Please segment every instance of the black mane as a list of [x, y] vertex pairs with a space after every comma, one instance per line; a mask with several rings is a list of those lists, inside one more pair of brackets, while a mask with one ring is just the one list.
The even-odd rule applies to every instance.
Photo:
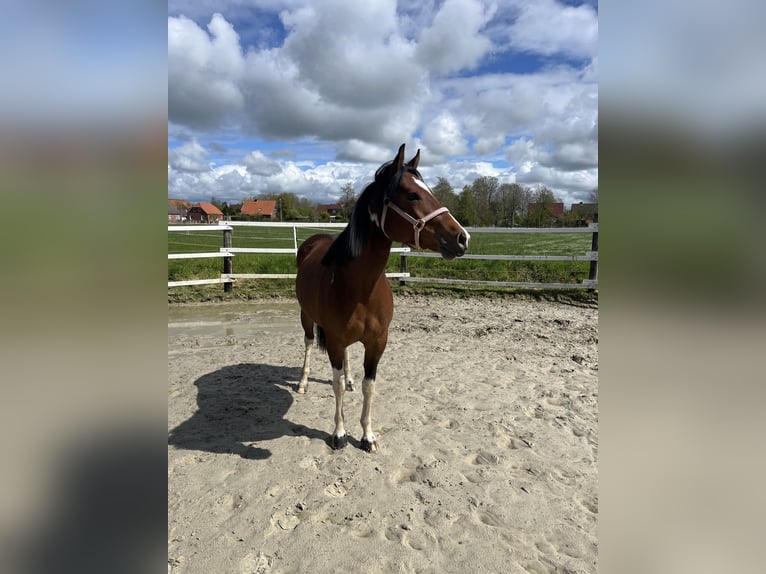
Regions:
[[379, 213], [382, 206], [383, 192], [392, 200], [405, 172], [409, 172], [422, 180], [420, 173], [415, 169], [405, 165], [387, 183], [386, 174], [393, 161], [389, 161], [381, 166], [375, 173], [375, 180], [367, 185], [358, 199], [353, 211], [348, 225], [334, 240], [322, 260], [323, 265], [328, 266], [333, 264], [342, 265], [359, 256], [370, 233], [375, 226], [370, 217], [370, 212]]

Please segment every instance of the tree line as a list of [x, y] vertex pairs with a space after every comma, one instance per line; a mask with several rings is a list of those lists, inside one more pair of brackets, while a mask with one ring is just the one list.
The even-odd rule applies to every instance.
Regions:
[[[580, 223], [581, 215], [570, 212], [557, 213], [554, 206], [563, 202], [546, 186], [529, 187], [516, 183], [500, 183], [496, 177], [482, 176], [474, 180], [471, 185], [467, 185], [458, 193], [445, 178], [439, 177], [432, 190], [441, 203], [447, 207], [463, 225], [471, 227], [530, 227], [575, 226]], [[593, 203], [597, 203], [597, 190], [592, 190], [589, 200]]]
[[[432, 190], [441, 203], [448, 208], [463, 225], [470, 227], [528, 227], [575, 226], [580, 224], [581, 216], [573, 212], [557, 213], [553, 206], [562, 202], [550, 189], [544, 186], [529, 187], [516, 183], [500, 183], [496, 177], [481, 176], [457, 192], [446, 178], [440, 177]], [[288, 192], [283, 193], [262, 195], [251, 199], [276, 200], [282, 221], [330, 221], [330, 214], [318, 212], [316, 203]], [[358, 197], [352, 184], [348, 183], [342, 187], [338, 202], [340, 210], [335, 219], [341, 221], [348, 221]], [[211, 198], [211, 202], [226, 215], [238, 220], [241, 205], [231, 204]], [[596, 187], [590, 194], [589, 202], [598, 203], [598, 191]]]

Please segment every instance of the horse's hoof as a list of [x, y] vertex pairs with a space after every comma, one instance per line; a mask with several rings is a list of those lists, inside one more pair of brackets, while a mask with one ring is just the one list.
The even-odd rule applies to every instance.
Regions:
[[346, 383], [346, 390], [349, 391], [354, 391], [355, 389], [354, 384], [352, 380], [347, 380]]
[[377, 441], [375, 439], [371, 442], [363, 437], [360, 442], [360, 448], [365, 451], [371, 453], [375, 453], [379, 450]]
[[296, 390], [297, 393], [300, 394], [305, 394], [306, 392], [306, 388], [304, 387], [298, 386]]
[[337, 450], [344, 448], [348, 442], [348, 435], [344, 435], [340, 437], [332, 435], [331, 440], [331, 445], [332, 449]]

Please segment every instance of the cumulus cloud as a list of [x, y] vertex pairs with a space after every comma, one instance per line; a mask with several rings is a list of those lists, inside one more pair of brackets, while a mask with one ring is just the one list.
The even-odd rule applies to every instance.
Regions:
[[525, 2], [519, 6], [519, 14], [512, 26], [507, 30], [511, 46], [521, 50], [545, 55], [562, 54], [577, 58], [591, 58], [597, 54], [598, 44], [598, 18], [595, 10], [587, 4], [576, 6], [565, 5], [555, 0], [537, 0], [533, 2]]
[[516, 173], [516, 181], [520, 183], [545, 185], [556, 190], [566, 190], [570, 196], [574, 192], [586, 193], [598, 186], [598, 179], [595, 170], [584, 170], [569, 172], [564, 172], [540, 165], [534, 165], [530, 166], [524, 166]]
[[169, 119], [174, 122], [196, 128], [215, 128], [224, 123], [227, 117], [240, 111], [245, 103], [239, 85], [244, 69], [244, 60], [239, 43], [239, 38], [232, 25], [216, 12], [207, 27], [209, 34], [201, 29], [195, 22], [183, 16], [168, 19], [168, 105]]
[[170, 167], [179, 172], [203, 172], [210, 169], [210, 165], [207, 159], [207, 151], [195, 139], [177, 148], [173, 149], [168, 152], [168, 162]]
[[390, 154], [390, 150], [386, 147], [361, 141], [357, 139], [351, 139], [338, 144], [336, 157], [340, 160], [361, 161], [369, 162], [373, 163]]
[[339, 106], [372, 109], [391, 106], [408, 100], [415, 94], [420, 82], [421, 71], [412, 60], [413, 46], [396, 33], [396, 3], [388, 1], [366, 2], [349, 2], [345, 0], [321, 0], [292, 12], [285, 12], [281, 18], [290, 32], [285, 42], [283, 51], [295, 65], [302, 81], [323, 100]]
[[[597, 16], [593, 7], [564, 5], [554, 0], [513, 0], [498, 4], [477, 0], [426, 1], [414, 6], [400, 6], [393, 0], [348, 3], [344, 0], [265, 0], [256, 4], [230, 0], [215, 5], [174, 0], [168, 21], [168, 101], [172, 140], [183, 145], [169, 150], [169, 189], [184, 189], [206, 200], [212, 195], [234, 201], [261, 193], [288, 191], [317, 200], [336, 199], [343, 185], [351, 182], [359, 192], [379, 164], [391, 158], [397, 147], [406, 141], [409, 153], [421, 146], [423, 174], [447, 178], [457, 189], [483, 174], [503, 180], [545, 184], [573, 195], [590, 186], [597, 176]], [[531, 52], [549, 58], [548, 65], [531, 73], [485, 72], [490, 63], [519, 52]], [[238, 133], [246, 141], [300, 142], [302, 151], [314, 146], [336, 151], [333, 155], [265, 154], [265, 149], [244, 149], [236, 142]], [[237, 20], [243, 9], [271, 15], [264, 21], [279, 22], [269, 33], [259, 19]], [[215, 166], [209, 162], [204, 146], [217, 153]], [[272, 42], [263, 44], [252, 39], [271, 33]]]
[[463, 130], [456, 117], [448, 112], [442, 112], [425, 126], [423, 132], [423, 142], [432, 153], [448, 156], [456, 156], [465, 153], [468, 149], [467, 141], [463, 134]]
[[556, 147], [549, 146], [549, 149], [542, 149], [530, 139], [520, 138], [505, 148], [505, 155], [510, 163], [522, 169], [529, 169], [521, 166], [533, 166], [537, 164], [562, 173], [593, 169], [598, 166], [598, 151], [596, 142], [588, 142], [566, 143]]
[[246, 167], [248, 172], [254, 175], [261, 176], [271, 176], [281, 172], [282, 168], [278, 162], [268, 158], [261, 152], [256, 150], [251, 152], [245, 156], [242, 163]]
[[422, 32], [417, 49], [418, 60], [426, 67], [442, 74], [476, 67], [481, 58], [492, 49], [492, 41], [480, 32], [491, 18], [495, 8], [484, 6], [476, 0], [447, 0], [433, 19], [433, 24]]

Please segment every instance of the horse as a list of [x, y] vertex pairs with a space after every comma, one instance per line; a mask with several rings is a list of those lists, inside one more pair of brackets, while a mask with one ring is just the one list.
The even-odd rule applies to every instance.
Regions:
[[363, 432], [359, 447], [368, 452], [378, 452], [378, 442], [371, 425], [371, 410], [378, 365], [387, 343], [389, 326], [393, 316], [393, 296], [385, 271], [393, 241], [440, 253], [445, 260], [465, 255], [471, 236], [439, 201], [417, 170], [420, 157], [420, 148], [410, 161], [404, 162], [405, 144], [401, 144], [394, 160], [382, 164], [358, 199], [346, 228], [339, 235], [317, 234], [305, 240], [297, 251], [296, 295], [300, 306], [300, 319], [304, 334], [305, 353], [301, 379], [296, 390], [300, 394], [306, 393], [316, 326], [317, 346], [327, 352], [332, 367], [335, 402], [334, 430], [329, 445], [336, 450], [346, 446], [348, 439], [344, 425], [343, 400], [345, 390], [354, 391], [354, 385], [349, 371], [348, 346], [359, 341], [364, 347], [363, 407], [360, 421]]

